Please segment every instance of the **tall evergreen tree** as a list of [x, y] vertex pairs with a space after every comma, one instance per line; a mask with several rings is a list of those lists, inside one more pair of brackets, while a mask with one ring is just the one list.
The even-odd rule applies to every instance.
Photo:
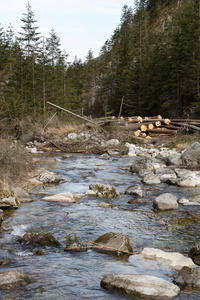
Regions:
[[36, 51], [40, 42], [40, 34], [41, 33], [37, 32], [38, 26], [34, 26], [34, 24], [38, 21], [34, 19], [34, 14], [31, 7], [30, 3], [29, 1], [26, 7], [27, 11], [27, 13], [23, 13], [23, 17], [24, 16], [21, 20], [22, 21], [24, 25], [20, 27], [23, 29], [23, 32], [19, 32], [20, 35], [19, 40], [22, 44], [26, 52], [26, 55], [29, 57], [31, 53]]

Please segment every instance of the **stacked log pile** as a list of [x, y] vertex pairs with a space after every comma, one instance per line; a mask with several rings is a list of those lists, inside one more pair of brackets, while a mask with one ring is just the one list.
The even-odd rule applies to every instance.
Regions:
[[180, 119], [173, 119], [163, 118], [159, 115], [154, 117], [147, 117], [143, 118], [139, 116], [129, 117], [122, 117], [118, 118], [114, 117], [107, 117], [94, 120], [93, 121], [97, 122], [99, 126], [103, 127], [112, 123], [117, 125], [121, 131], [125, 131], [134, 136], [135, 137], [151, 139], [153, 137], [160, 135], [175, 135], [179, 133], [188, 134], [193, 133], [200, 130], [200, 120]]

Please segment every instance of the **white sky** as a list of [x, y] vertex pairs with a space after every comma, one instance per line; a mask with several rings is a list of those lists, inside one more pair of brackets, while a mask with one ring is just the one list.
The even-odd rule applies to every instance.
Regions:
[[[120, 22], [123, 4], [134, 7], [134, 0], [29, 0], [30, 4], [34, 13], [35, 20], [39, 21], [34, 25], [39, 27], [38, 30], [43, 36], [48, 37], [52, 27], [61, 40], [61, 48], [66, 51], [69, 55], [68, 61], [73, 61], [76, 56], [84, 61], [89, 50], [92, 49], [94, 57], [98, 57], [101, 48], [107, 39], [109, 39]], [[15, 34], [21, 30], [22, 22], [20, 21], [23, 13], [27, 13], [26, 7], [28, 2], [27, 0], [1, 0], [0, 11], [0, 27], [2, 27], [6, 30], [10, 23], [13, 27]]]

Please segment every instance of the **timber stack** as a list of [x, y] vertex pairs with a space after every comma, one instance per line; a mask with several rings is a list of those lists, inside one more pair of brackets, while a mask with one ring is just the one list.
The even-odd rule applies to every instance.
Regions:
[[200, 120], [182, 119], [174, 119], [162, 118], [160, 115], [152, 117], [146, 117], [142, 118], [141, 116], [125, 117], [109, 117], [94, 119], [93, 122], [98, 123], [98, 126], [103, 127], [108, 126], [114, 124], [118, 127], [120, 131], [125, 131], [133, 136], [137, 138], [141, 138], [150, 139], [156, 136], [163, 135], [170, 136], [179, 134], [189, 134], [200, 131]]

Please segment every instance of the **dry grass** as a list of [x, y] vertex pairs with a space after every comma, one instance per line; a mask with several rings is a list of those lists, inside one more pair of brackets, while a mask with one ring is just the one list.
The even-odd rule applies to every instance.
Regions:
[[75, 124], [61, 124], [55, 127], [48, 127], [46, 130], [47, 134], [51, 134], [56, 135], [60, 137], [63, 137], [69, 134], [69, 133], [76, 132], [80, 132], [84, 129], [85, 125]]
[[[33, 160], [30, 155], [22, 146], [15, 146], [11, 143], [6, 140], [2, 139], [0, 139], [0, 180], [4, 183], [4, 187], [6, 184], [14, 186], [14, 185], [23, 186], [23, 184], [27, 179], [29, 172], [31, 172], [38, 167], [38, 163], [34, 161]], [[1, 185], [0, 189], [2, 189]]]

